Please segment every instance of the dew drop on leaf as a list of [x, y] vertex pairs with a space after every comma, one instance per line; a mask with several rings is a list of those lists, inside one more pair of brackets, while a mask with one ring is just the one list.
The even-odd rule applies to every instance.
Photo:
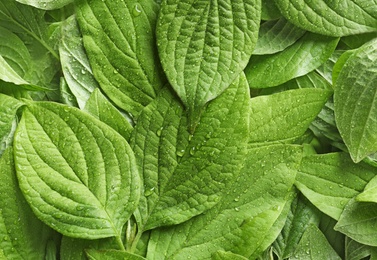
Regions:
[[134, 8], [132, 13], [134, 17], [136, 17], [140, 15], [142, 11], [142, 9], [140, 5], [139, 4], [135, 4]]
[[163, 129], [163, 127], [162, 127], [158, 129], [156, 133], [157, 136], [160, 137]]
[[185, 151], [186, 150], [181, 149], [183, 150], [178, 150], [176, 153], [177, 156], [182, 157], [184, 155]]

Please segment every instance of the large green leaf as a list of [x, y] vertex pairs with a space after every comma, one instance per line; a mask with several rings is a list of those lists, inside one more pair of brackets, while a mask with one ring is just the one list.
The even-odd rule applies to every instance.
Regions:
[[70, 3], [74, 1], [72, 0], [15, 0], [21, 3], [33, 6], [39, 8], [39, 9], [48, 10], [58, 9], [61, 8]]
[[1, 236], [0, 243], [0, 247], [4, 255], [4, 259], [44, 259], [45, 255], [45, 250], [46, 243], [54, 231], [49, 228], [36, 217], [25, 200], [19, 188], [14, 167], [13, 154], [12, 148], [8, 148], [0, 159], [0, 192], [1, 196], [0, 205], [0, 232]]
[[377, 0], [371, 0], [366, 1], [362, 0], [338, 0], [334, 1], [322, 0], [313, 1], [297, 0], [275, 0], [276, 5], [277, 5], [284, 17], [294, 24], [302, 28], [313, 32], [331, 36], [342, 36], [354, 34], [358, 34], [377, 30]]
[[377, 204], [368, 202], [357, 202], [354, 198], [348, 202], [345, 208], [340, 217], [337, 224], [335, 226], [335, 230], [339, 231], [345, 234], [349, 237], [360, 243], [376, 247], [377, 245], [377, 233], [375, 228], [376, 224], [377, 208]]
[[137, 206], [140, 193], [139, 177], [134, 155], [127, 142], [113, 129], [85, 113], [73, 108], [48, 102], [30, 103], [24, 112], [15, 134], [14, 142], [16, 169], [22, 192], [36, 215], [47, 224], [61, 233], [68, 236], [92, 239], [113, 236], [119, 237], [123, 226]]
[[376, 175], [376, 169], [364, 163], [354, 164], [347, 153], [331, 153], [320, 155], [311, 155], [303, 158], [296, 180], [296, 185], [301, 192], [320, 210], [326, 214], [337, 220], [340, 216], [345, 206], [350, 200], [361, 192], [369, 181]]
[[280, 19], [268, 21], [262, 24], [260, 28], [259, 33], [258, 39], [253, 55], [272, 54], [283, 50], [296, 42], [300, 37], [304, 35], [305, 31], [288, 22], [288, 21], [283, 18]]
[[289, 199], [290, 190], [293, 184], [301, 154], [301, 148], [293, 145], [273, 145], [250, 149], [246, 158], [245, 164], [238, 178], [234, 179], [232, 185], [226, 190], [226, 194], [215, 207], [196, 217], [180, 225], [168, 228], [153, 230], [149, 244], [147, 259], [187, 259], [191, 256], [201, 259], [209, 259], [213, 253], [220, 251], [229, 251], [247, 257], [255, 253], [280, 215]]
[[259, 96], [251, 99], [250, 128], [250, 143], [258, 143], [288, 140], [299, 137], [307, 130], [310, 124], [320, 111], [327, 100], [331, 92], [321, 89], [307, 89], [290, 90], [266, 96]]
[[224, 92], [216, 99], [211, 102], [203, 113], [200, 122], [193, 135], [189, 136], [187, 129], [187, 121], [182, 107], [176, 99], [167, 91], [154, 101], [141, 115], [136, 126], [132, 143], [143, 174], [146, 200], [144, 206], [141, 202], [139, 210], [142, 219], [147, 220], [144, 229], [151, 229], [158, 226], [176, 224], [189, 219], [216, 205], [231, 180], [237, 177], [245, 155], [249, 128], [249, 96], [248, 87], [245, 76], [242, 75]]
[[84, 49], [82, 39], [75, 16], [71, 16], [62, 23], [61, 28], [62, 37], [59, 46], [59, 51], [62, 69], [64, 74], [64, 78], [68, 85], [70, 90], [75, 97], [80, 108], [84, 107], [86, 102], [89, 98], [90, 94], [95, 88], [99, 86], [92, 73], [88, 58]]
[[257, 39], [260, 20], [261, 6], [260, 0], [225, 0], [209, 1], [203, 0], [199, 1], [189, 0], [166, 0], [162, 2], [157, 31], [158, 47], [161, 61], [170, 83], [187, 108], [190, 119], [191, 130], [194, 129], [204, 105], [209, 101], [215, 98], [227, 88], [236, 78], [246, 65], [254, 48]]
[[377, 38], [364, 45], [353, 53], [348, 59], [340, 72], [335, 84], [334, 99], [336, 122], [340, 132], [353, 160], [358, 163], [367, 156], [377, 151], [377, 135], [375, 131], [377, 127], [377, 90], [376, 86], [377, 82]]
[[120, 107], [136, 116], [142, 109], [146, 105], [156, 97], [156, 92], [164, 83], [162, 72], [157, 61], [157, 54], [154, 33], [159, 6], [155, 1], [147, 0], [111, 1], [81, 0], [76, 2], [77, 6], [77, 17], [82, 34], [85, 48], [96, 79], [107, 96]]
[[245, 70], [251, 88], [264, 88], [276, 86], [286, 82], [294, 78], [307, 74], [317, 68], [327, 60], [333, 52], [338, 42], [338, 38], [323, 36], [311, 33], [306, 33], [302, 38], [292, 45], [281, 52], [275, 54], [258, 56], [252, 56]]

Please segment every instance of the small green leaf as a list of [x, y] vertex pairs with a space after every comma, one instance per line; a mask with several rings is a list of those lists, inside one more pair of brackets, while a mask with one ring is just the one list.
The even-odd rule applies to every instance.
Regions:
[[246, 65], [254, 48], [257, 39], [260, 20], [261, 6], [260, 0], [228, 0], [206, 1], [182, 0], [164, 0], [162, 4], [157, 29], [157, 40], [161, 61], [170, 83], [188, 110], [191, 130], [195, 128], [205, 104], [219, 95], [233, 82]]
[[14, 167], [13, 152], [11, 148], [8, 148], [0, 159], [0, 192], [1, 196], [0, 205], [0, 248], [4, 255], [4, 259], [44, 259], [45, 255], [45, 245], [53, 233], [53, 230], [44, 225], [33, 213], [23, 196], [19, 188]]
[[101, 93], [99, 89], [95, 89], [88, 100], [85, 106], [84, 111], [88, 112], [96, 118], [110, 126], [120, 134], [127, 140], [129, 140], [133, 128], [129, 121], [121, 114], [119, 110], [110, 103], [105, 96]]
[[280, 19], [268, 21], [262, 24], [260, 28], [257, 43], [252, 55], [272, 54], [283, 50], [295, 43], [300, 37], [304, 35], [305, 31], [301, 29], [290, 23], [283, 18]]
[[201, 259], [207, 259], [220, 250], [232, 252], [248, 258], [257, 250], [267, 236], [269, 231], [279, 217], [289, 199], [296, 172], [301, 156], [301, 147], [290, 145], [273, 145], [249, 149], [244, 166], [238, 178], [234, 179], [232, 184], [226, 191], [226, 196], [223, 196], [216, 206], [202, 214], [179, 225], [168, 228], [153, 230], [149, 244], [147, 259], [188, 259], [191, 255]]
[[375, 228], [376, 224], [377, 208], [377, 204], [368, 202], [358, 202], [352, 198], [346, 206], [334, 228], [338, 231], [343, 233], [347, 236], [360, 243], [367, 245], [373, 246], [377, 246], [377, 232]]
[[45, 10], [52, 10], [61, 8], [70, 3], [74, 1], [72, 0], [15, 0], [23, 4], [25, 4], [36, 7], [37, 8]]
[[59, 45], [59, 51], [62, 69], [64, 74], [64, 77], [71, 91], [76, 98], [77, 101], [80, 108], [84, 107], [86, 102], [89, 98], [90, 94], [95, 88], [99, 86], [97, 82], [94, 78], [92, 72], [88, 59], [83, 46], [82, 39], [75, 16], [71, 16], [62, 23], [61, 30], [62, 38]]
[[49, 102], [30, 103], [24, 112], [15, 134], [14, 142], [16, 169], [22, 192], [36, 215], [47, 224], [61, 233], [68, 236], [92, 239], [113, 236], [119, 237], [123, 226], [137, 206], [140, 193], [139, 177], [133, 152], [126, 141], [114, 130], [103, 123], [77, 109]]
[[376, 31], [377, 29], [377, 0], [371, 0], [367, 1], [361, 0], [339, 0], [335, 1], [319, 0], [315, 1], [295, 0], [275, 0], [276, 4], [285, 18], [294, 24], [306, 30], [313, 32], [330, 36], [342, 36], [367, 32]]
[[310, 33], [307, 33], [295, 43], [281, 52], [275, 54], [259, 56], [252, 56], [249, 63], [244, 70], [251, 88], [264, 88], [276, 86], [286, 82], [291, 79], [307, 74], [317, 68], [327, 60], [334, 51], [339, 39]]
[[123, 251], [111, 250], [101, 250], [87, 249], [89, 250], [85, 250], [87, 256], [89, 260], [100, 260], [104, 259], [109, 260], [117, 260], [121, 259], [132, 260], [141, 260], [145, 259], [144, 257], [127, 252]]
[[334, 99], [336, 122], [340, 132], [353, 160], [357, 163], [367, 156], [377, 151], [377, 136], [375, 130], [377, 127], [377, 102], [375, 102], [377, 98], [377, 88], [375, 87], [377, 83], [377, 39], [374, 39], [355, 51], [348, 59], [340, 72], [335, 84]]
[[294, 255], [289, 259], [296, 260], [305, 260], [320, 259], [339, 260], [341, 259], [334, 250], [328, 242], [326, 238], [320, 230], [314, 224], [310, 224], [303, 235], [301, 240]]
[[337, 220], [340, 216], [346, 204], [354, 197], [360, 193], [371, 179], [376, 175], [376, 169], [364, 163], [355, 164], [351, 159], [347, 153], [331, 153], [320, 155], [311, 155], [303, 158], [296, 180], [296, 185], [301, 192], [320, 210], [326, 214]]
[[307, 130], [310, 124], [321, 110], [328, 98], [331, 92], [321, 89], [306, 89], [290, 90], [266, 96], [259, 96], [251, 99], [250, 128], [250, 137], [249, 142], [252, 143], [274, 142], [300, 137]]
[[145, 0], [111, 1], [81, 0], [76, 2], [77, 8], [76, 14], [83, 37], [84, 44], [94, 75], [103, 91], [116, 105], [135, 116], [139, 114], [144, 106], [148, 105], [156, 96], [156, 92], [164, 85], [164, 76], [157, 61], [157, 52], [154, 33], [159, 6], [155, 1]]

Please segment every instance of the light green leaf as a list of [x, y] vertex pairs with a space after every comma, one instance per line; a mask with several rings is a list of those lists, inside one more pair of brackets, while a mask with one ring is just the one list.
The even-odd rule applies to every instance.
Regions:
[[371, 0], [367, 1], [361, 0], [349, 0], [335, 1], [319, 0], [315, 1], [295, 0], [275, 0], [276, 4], [285, 18], [294, 24], [306, 30], [330, 36], [342, 36], [367, 32], [376, 31], [377, 29], [377, 0]]
[[251, 88], [264, 88], [276, 86], [286, 82], [292, 79], [306, 74], [316, 69], [328, 59], [335, 49], [339, 39], [310, 33], [306, 33], [303, 37], [294, 44], [287, 48], [283, 51], [275, 54], [259, 56], [252, 56], [249, 63], [244, 70]]
[[374, 39], [355, 51], [348, 59], [341, 71], [335, 84], [334, 97], [335, 112], [336, 122], [340, 132], [353, 160], [357, 163], [367, 156], [377, 151], [377, 136], [375, 130], [377, 127], [377, 102], [375, 102], [377, 98], [377, 90], [376, 86], [377, 82], [377, 39]]
[[347, 61], [352, 55], [355, 51], [356, 50], [349, 50], [342, 53], [342, 54], [337, 60], [332, 69], [332, 80], [334, 86], [340, 73], [343, 67]]
[[199, 259], [207, 259], [219, 250], [232, 252], [247, 257], [251, 256], [257, 250], [280, 215], [289, 199], [296, 172], [301, 155], [301, 148], [293, 145], [274, 145], [250, 149], [243, 168], [239, 177], [233, 180], [233, 185], [226, 190], [226, 196], [223, 196], [216, 206], [202, 214], [182, 224], [169, 228], [153, 230], [149, 244], [147, 259], [186, 259], [190, 256], [194, 256]]
[[0, 243], [0, 247], [4, 255], [4, 259], [44, 259], [46, 243], [53, 233], [53, 231], [36, 218], [23, 196], [19, 188], [14, 167], [13, 152], [11, 148], [8, 148], [0, 159], [0, 192], [1, 196], [0, 205], [0, 232], [1, 236]]
[[143, 168], [148, 208], [144, 210], [148, 220], [144, 229], [151, 229], [159, 226], [177, 224], [191, 218], [216, 205], [233, 178], [237, 177], [245, 155], [249, 129], [249, 90], [244, 73], [225, 91], [216, 99], [211, 102], [203, 113], [199, 124], [192, 136], [188, 137], [187, 126], [187, 119], [182, 119], [184, 112], [177, 100], [172, 99], [171, 94], [155, 101], [158, 105], [155, 111], [146, 110], [145, 115], [141, 115], [135, 128], [135, 142], [138, 146], [134, 148], [136, 156], [143, 158], [139, 165]]
[[113, 1], [79, 0], [77, 4], [77, 17], [82, 34], [85, 48], [95, 77], [106, 95], [118, 106], [135, 116], [139, 114], [143, 107], [152, 101], [156, 96], [156, 91], [160, 89], [164, 83], [164, 77], [158, 63], [154, 32], [159, 6], [156, 1], [144, 0]]
[[[363, 192], [359, 194], [356, 198], [357, 201], [368, 202], [377, 202], [377, 177], [372, 178], [369, 182], [365, 187]], [[377, 173], [377, 170], [376, 171]]]
[[214, 260], [246, 260], [249, 258], [246, 258], [240, 255], [232, 253], [233, 252], [220, 251], [218, 251], [212, 255], [211, 259]]
[[320, 210], [326, 214], [337, 220], [340, 216], [345, 206], [349, 200], [359, 194], [370, 180], [376, 175], [376, 169], [364, 163], [354, 164], [348, 153], [332, 153], [320, 155], [312, 155], [303, 158], [296, 180], [296, 185], [301, 192]]
[[89, 260], [100, 260], [104, 259], [109, 260], [117, 260], [121, 259], [132, 260], [141, 260], [145, 259], [144, 257], [127, 252], [123, 251], [111, 250], [101, 250], [87, 249], [89, 250], [85, 250], [87, 256]]
[[345, 259], [350, 260], [358, 260], [363, 259], [367, 257], [371, 254], [371, 249], [369, 246], [362, 244], [359, 243], [347, 237], [346, 236], [345, 251]]
[[283, 18], [280, 19], [268, 21], [262, 24], [260, 28], [257, 43], [252, 55], [272, 54], [281, 51], [295, 43], [300, 37], [304, 35], [305, 31], [295, 26], [287, 21]]
[[275, 251], [280, 259], [286, 259], [292, 256], [296, 249], [302, 236], [310, 224], [318, 225], [320, 220], [320, 216], [318, 210], [304, 197], [301, 194], [292, 204], [284, 227], [278, 238], [276, 240], [273, 245]]
[[59, 45], [59, 51], [63, 73], [69, 87], [76, 99], [80, 108], [84, 107], [86, 102], [89, 98], [91, 92], [99, 86], [93, 75], [82, 41], [82, 39], [75, 16], [71, 16], [61, 24], [61, 28], [62, 38]]
[[33, 6], [40, 9], [47, 10], [52, 10], [61, 8], [70, 3], [74, 1], [72, 0], [15, 0], [18, 2], [32, 6]]
[[310, 124], [321, 110], [328, 98], [331, 92], [321, 89], [307, 89], [290, 90], [266, 96], [259, 96], [251, 99], [250, 128], [250, 143], [258, 143], [280, 141], [298, 137], [304, 134]]
[[303, 235], [301, 240], [294, 255], [289, 259], [296, 260], [305, 260], [320, 259], [339, 260], [341, 259], [334, 250], [328, 242], [326, 238], [320, 230], [314, 224], [310, 224]]
[[377, 246], [377, 233], [376, 228], [377, 204], [368, 202], [358, 202], [352, 198], [346, 206], [334, 228], [336, 230], [343, 233], [347, 236], [360, 243], [367, 245], [373, 246]]
[[85, 106], [84, 111], [88, 112], [96, 118], [110, 126], [120, 134], [127, 140], [129, 140], [133, 128], [129, 121], [122, 115], [118, 109], [114, 107], [100, 91], [99, 89], [95, 89], [88, 100]]
[[188, 110], [191, 132], [195, 127], [205, 104], [219, 95], [233, 82], [246, 65], [254, 48], [257, 39], [260, 20], [261, 6], [260, 0], [227, 0], [209, 1], [179, 0], [166, 0], [162, 2], [157, 31], [157, 40], [161, 61], [170, 83]]
[[140, 194], [139, 177], [134, 155], [127, 142], [116, 131], [89, 115], [74, 108], [49, 102], [30, 103], [24, 112], [15, 134], [14, 142], [16, 169], [22, 192], [36, 215], [47, 224], [61, 233], [68, 236], [91, 239], [113, 236], [119, 237], [123, 226], [137, 206]]

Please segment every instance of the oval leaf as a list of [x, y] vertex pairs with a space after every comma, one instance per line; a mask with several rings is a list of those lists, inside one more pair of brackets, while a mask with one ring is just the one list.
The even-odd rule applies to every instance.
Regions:
[[306, 30], [330, 36], [342, 36], [354, 34], [358, 34], [377, 30], [377, 0], [339, 0], [335, 1], [321, 0], [312, 1], [300, 0], [275, 0], [276, 5], [277, 5], [284, 17], [294, 24]]
[[116, 131], [92, 117], [76, 109], [48, 102], [31, 104], [24, 110], [22, 118], [16, 131], [14, 140], [16, 168], [21, 190], [36, 215], [47, 224], [61, 233], [68, 236], [91, 239], [120, 235], [123, 226], [136, 207], [140, 194], [140, 181], [133, 153], [128, 144]]
[[377, 129], [377, 72], [377, 39], [374, 39], [361, 47], [349, 57], [339, 74], [335, 84], [334, 97], [334, 105], [336, 122], [342, 137], [349, 151], [352, 158], [355, 162], [359, 162], [367, 156], [377, 151], [377, 135], [375, 130]]
[[236, 78], [246, 65], [254, 48], [257, 39], [260, 19], [261, 5], [259, 0], [220, 0], [214, 1], [174, 0], [165, 0], [162, 4], [157, 29], [157, 40], [161, 61], [170, 83], [189, 111], [191, 125], [195, 125], [203, 107], [207, 102], [215, 98], [227, 88]]

